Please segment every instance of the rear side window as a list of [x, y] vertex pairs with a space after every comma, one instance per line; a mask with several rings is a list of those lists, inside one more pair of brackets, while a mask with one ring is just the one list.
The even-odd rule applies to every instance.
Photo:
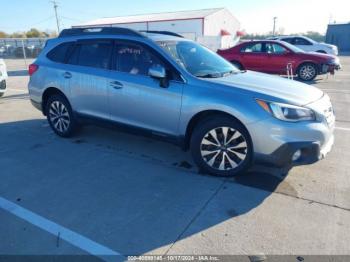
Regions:
[[135, 44], [118, 44], [116, 50], [116, 63], [117, 61], [116, 69], [119, 71], [131, 74], [140, 75], [148, 75], [149, 70], [152, 66], [157, 65], [165, 66], [155, 55], [143, 47], [139, 45]]
[[272, 43], [266, 43], [266, 44], [265, 48], [267, 53], [272, 54], [283, 54], [287, 52], [287, 50], [282, 46], [278, 44]]
[[70, 56], [68, 63], [70, 64], [88, 67], [91, 67], [105, 69], [109, 69], [110, 65], [112, 50], [113, 46], [111, 41], [98, 41], [94, 42], [91, 41], [87, 42], [82, 42], [78, 44]]
[[52, 61], [59, 63], [64, 63], [67, 55], [70, 49], [71, 50], [73, 48], [74, 44], [73, 42], [68, 42], [70, 43], [64, 43], [59, 45], [50, 51], [47, 55], [48, 59], [49, 59]]
[[262, 43], [251, 43], [253, 44], [249, 44], [245, 46], [241, 49], [241, 52], [246, 53], [258, 53], [262, 52]]

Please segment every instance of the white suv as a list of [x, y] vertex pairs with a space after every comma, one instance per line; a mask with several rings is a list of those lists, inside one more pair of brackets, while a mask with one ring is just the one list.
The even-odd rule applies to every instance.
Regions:
[[0, 59], [0, 96], [1, 98], [4, 94], [6, 90], [6, 80], [8, 76], [7, 73], [6, 65], [3, 59]]
[[307, 37], [303, 36], [282, 36], [278, 37], [273, 37], [269, 39], [273, 40], [277, 40], [284, 41], [296, 46], [301, 49], [307, 52], [315, 52], [329, 54], [333, 55], [338, 56], [338, 48], [337, 46], [324, 43], [320, 43], [313, 40]]

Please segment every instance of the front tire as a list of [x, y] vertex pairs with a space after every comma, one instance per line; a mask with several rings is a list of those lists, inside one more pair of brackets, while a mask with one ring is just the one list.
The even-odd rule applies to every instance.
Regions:
[[78, 128], [78, 124], [73, 114], [70, 104], [64, 96], [58, 94], [58, 95], [50, 96], [46, 105], [46, 115], [49, 123], [51, 127], [56, 134], [61, 137], [67, 138], [72, 136]]
[[252, 162], [253, 148], [250, 137], [246, 129], [237, 121], [228, 117], [218, 117], [208, 119], [199, 124], [195, 129], [192, 135], [191, 142], [191, 150], [194, 161], [198, 166], [201, 172], [207, 173], [215, 176], [226, 177], [231, 177], [245, 172], [250, 167]]
[[315, 64], [311, 63], [305, 63], [300, 66], [298, 70], [298, 76], [300, 80], [305, 81], [311, 81], [315, 79], [318, 73], [317, 67]]

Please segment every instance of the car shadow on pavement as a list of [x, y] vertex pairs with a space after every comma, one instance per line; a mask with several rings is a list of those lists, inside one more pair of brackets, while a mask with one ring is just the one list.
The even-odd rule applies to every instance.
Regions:
[[1, 99], [0, 97], [0, 101], [3, 100], [3, 101], [7, 100], [18, 99], [22, 99], [27, 100], [29, 98], [29, 94], [23, 94], [7, 95], [5, 92], [5, 94]]
[[0, 196], [17, 203], [23, 207], [125, 255], [146, 253], [165, 254], [173, 243], [203, 232], [229, 220], [243, 217], [266, 201], [273, 192], [278, 192], [283, 187], [291, 194], [297, 194], [283, 181], [287, 174], [278, 170], [266, 171], [260, 167], [253, 169], [246, 174], [232, 179], [217, 178], [199, 174], [193, 170], [176, 166], [172, 164], [179, 159], [190, 162], [189, 156], [176, 147], [149, 139], [92, 127], [87, 128], [78, 137], [71, 139], [62, 139], [55, 136], [48, 126], [45, 120], [30, 120], [8, 123], [0, 123], [0, 161], [1, 171]]

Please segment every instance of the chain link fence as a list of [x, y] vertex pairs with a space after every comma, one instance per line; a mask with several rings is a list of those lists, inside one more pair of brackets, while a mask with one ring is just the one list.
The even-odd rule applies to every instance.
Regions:
[[11, 65], [15, 60], [17, 65], [25, 68], [39, 55], [43, 48], [48, 38], [0, 38], [0, 58], [4, 59]]

